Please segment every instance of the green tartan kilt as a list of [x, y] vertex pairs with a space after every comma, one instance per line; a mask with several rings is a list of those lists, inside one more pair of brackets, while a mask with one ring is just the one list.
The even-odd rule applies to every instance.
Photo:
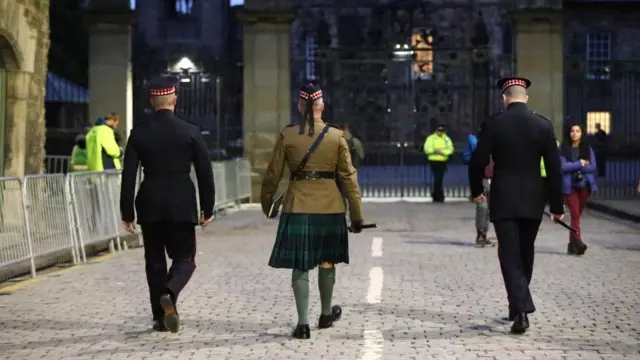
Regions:
[[348, 231], [345, 214], [313, 214], [281, 213], [276, 239], [268, 265], [275, 268], [293, 269], [305, 271], [310, 270], [324, 262], [336, 264], [341, 263], [349, 263]]

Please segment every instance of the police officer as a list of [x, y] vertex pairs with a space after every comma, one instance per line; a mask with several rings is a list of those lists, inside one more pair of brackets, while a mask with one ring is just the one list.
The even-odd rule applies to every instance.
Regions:
[[269, 262], [270, 267], [292, 269], [292, 284], [298, 315], [298, 324], [292, 336], [299, 339], [310, 339], [310, 330], [308, 320], [309, 290], [309, 271], [319, 266], [318, 281], [322, 309], [318, 324], [319, 329], [331, 327], [340, 317], [342, 309], [337, 305], [332, 307], [333, 288], [336, 275], [335, 263], [349, 263], [348, 232], [345, 215], [346, 207], [338, 186], [338, 181], [349, 204], [352, 229], [356, 232], [362, 231], [363, 217], [361, 202], [361, 194], [358, 184], [356, 170], [351, 163], [348, 146], [343, 132], [337, 126], [325, 123], [321, 117], [324, 107], [321, 88], [313, 83], [306, 83], [300, 91], [298, 109], [302, 117], [298, 124], [289, 125], [282, 130], [277, 140], [271, 161], [264, 176], [261, 191], [262, 210], [268, 215], [286, 164], [291, 171], [291, 177], [284, 201], [275, 243]]
[[430, 135], [425, 141], [423, 148], [423, 150], [426, 155], [433, 174], [433, 184], [431, 190], [433, 201], [437, 203], [443, 203], [445, 199], [443, 184], [445, 174], [447, 170], [447, 163], [454, 150], [453, 142], [450, 139], [445, 132], [445, 128], [443, 124], [439, 124], [436, 129], [436, 132]]
[[[563, 219], [562, 175], [556, 140], [551, 122], [530, 110], [527, 105], [528, 97], [526, 89], [532, 84], [528, 79], [514, 77], [501, 79], [497, 85], [502, 89], [505, 111], [497, 114], [486, 121], [480, 134], [477, 148], [472, 157], [469, 169], [469, 178], [472, 195], [477, 201], [484, 201], [482, 181], [485, 169], [492, 157], [495, 164], [491, 189], [490, 216], [498, 239], [500, 264], [508, 296], [510, 308], [510, 317], [513, 322], [511, 333], [522, 334], [529, 328], [528, 314], [533, 313], [535, 309], [529, 288], [533, 270], [534, 254], [534, 244], [544, 211], [545, 203], [545, 192], [547, 192], [553, 220]], [[546, 188], [540, 173], [540, 157], [544, 159], [548, 184]]]
[[[198, 223], [204, 226], [212, 220], [214, 201], [214, 184], [212, 167], [209, 161], [206, 146], [197, 127], [174, 116], [177, 98], [176, 93], [177, 79], [170, 77], [160, 77], [152, 81], [149, 86], [150, 101], [155, 112], [152, 117], [137, 126], [132, 130], [126, 146], [123, 171], [120, 203], [123, 226], [130, 232], [134, 232], [134, 197], [138, 165], [143, 167], [144, 177], [135, 200], [135, 206], [144, 241], [146, 271], [155, 330], [178, 332], [180, 323], [176, 305], [179, 293], [185, 287], [196, 267], [194, 260], [196, 250], [195, 227]], [[192, 163], [195, 169], [203, 218], [197, 212], [196, 192], [190, 174]], [[165, 252], [172, 261], [171, 267], [167, 273]]]

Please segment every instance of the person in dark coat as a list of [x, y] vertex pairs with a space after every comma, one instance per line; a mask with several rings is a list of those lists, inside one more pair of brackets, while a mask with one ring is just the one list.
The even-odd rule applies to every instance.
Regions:
[[[522, 334], [529, 328], [528, 315], [536, 311], [529, 288], [533, 271], [534, 257], [534, 244], [543, 215], [545, 206], [545, 192], [547, 192], [553, 220], [561, 220], [564, 214], [562, 176], [561, 167], [552, 122], [529, 109], [527, 105], [528, 98], [527, 89], [532, 82], [523, 78], [512, 77], [503, 79], [498, 82], [498, 87], [502, 89], [505, 111], [494, 115], [483, 124], [476, 150], [473, 154], [469, 168], [469, 179], [472, 196], [478, 201], [485, 201], [483, 181], [485, 169], [492, 159], [494, 163], [493, 176], [491, 186], [490, 218], [497, 236], [499, 260], [508, 296], [510, 318], [513, 322], [511, 333]], [[540, 157], [544, 158], [548, 184], [546, 188], [540, 173]]]
[[[348, 200], [351, 226], [355, 233], [362, 230], [363, 218], [360, 189], [358, 183], [356, 170], [352, 164], [348, 144], [343, 132], [336, 126], [325, 123], [321, 118], [324, 107], [321, 88], [316, 84], [310, 83], [302, 86], [298, 108], [302, 116], [299, 122], [285, 127], [281, 132], [276, 143], [271, 161], [264, 176], [261, 191], [261, 201], [263, 212], [268, 215], [286, 164], [292, 172], [288, 188], [282, 204], [282, 209], [276, 239], [269, 262], [269, 267], [292, 269], [292, 284], [298, 315], [298, 323], [292, 336], [299, 339], [310, 339], [310, 328], [308, 322], [309, 288], [309, 271], [319, 266], [318, 285], [320, 291], [321, 307], [318, 329], [330, 328], [340, 317], [342, 310], [338, 305], [332, 306], [333, 289], [336, 276], [335, 264], [349, 263], [348, 230], [345, 214], [346, 208], [343, 196]], [[307, 153], [311, 154], [307, 163], [300, 166]], [[318, 138], [317, 147], [312, 148]]]
[[[134, 198], [138, 165], [143, 167], [143, 178], [135, 202], [135, 207], [144, 240], [145, 265], [155, 330], [178, 332], [180, 325], [176, 304], [181, 290], [185, 287], [196, 268], [195, 261], [196, 246], [195, 227], [198, 223], [204, 226], [212, 220], [215, 196], [213, 173], [206, 146], [197, 127], [176, 117], [173, 112], [177, 101], [176, 93], [177, 79], [170, 77], [162, 77], [153, 80], [149, 86], [150, 100], [155, 112], [151, 118], [135, 127], [131, 132], [126, 147], [123, 167], [120, 205], [123, 225], [129, 232], [134, 232]], [[202, 216], [198, 213], [195, 188], [190, 176], [192, 164], [196, 172]], [[165, 252], [172, 261], [171, 267], [167, 273]]]

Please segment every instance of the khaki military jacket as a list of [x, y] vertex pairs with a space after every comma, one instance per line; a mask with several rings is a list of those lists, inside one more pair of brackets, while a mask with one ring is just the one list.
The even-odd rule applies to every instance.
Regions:
[[[349, 149], [342, 130], [331, 124], [329, 130], [309, 159], [303, 171], [332, 171], [337, 173], [344, 195], [348, 201], [351, 221], [358, 220], [363, 220], [360, 189], [358, 184], [356, 170], [352, 165]], [[308, 136], [308, 126], [305, 134], [299, 134], [299, 125], [290, 125], [283, 129], [275, 146], [272, 158], [263, 179], [261, 191], [261, 205], [264, 213], [268, 213], [270, 207], [285, 169], [286, 164], [291, 171], [296, 171], [306, 153], [326, 124], [321, 120], [316, 118], [314, 125], [315, 131], [313, 136]], [[317, 179], [315, 180], [304, 180], [290, 181], [283, 203], [282, 213], [335, 214], [346, 212], [344, 200], [335, 181], [331, 179]]]

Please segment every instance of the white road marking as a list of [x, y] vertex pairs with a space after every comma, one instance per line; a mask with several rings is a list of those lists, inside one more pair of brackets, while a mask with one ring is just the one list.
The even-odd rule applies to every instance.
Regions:
[[[364, 342], [362, 352], [361, 360], [378, 360], [382, 359], [384, 344], [384, 339], [381, 330], [369, 321], [365, 324], [364, 337]], [[367, 297], [367, 302], [370, 304], [378, 304], [381, 302], [381, 298], [383, 286], [384, 275], [381, 267], [374, 267], [370, 269], [369, 276], [369, 285]], [[382, 238], [373, 238], [376, 239], [380, 239], [380, 251], [381, 253]]]
[[379, 237], [374, 237], [372, 240], [372, 244], [371, 249], [372, 257], [382, 257], [383, 253], [383, 238]]

